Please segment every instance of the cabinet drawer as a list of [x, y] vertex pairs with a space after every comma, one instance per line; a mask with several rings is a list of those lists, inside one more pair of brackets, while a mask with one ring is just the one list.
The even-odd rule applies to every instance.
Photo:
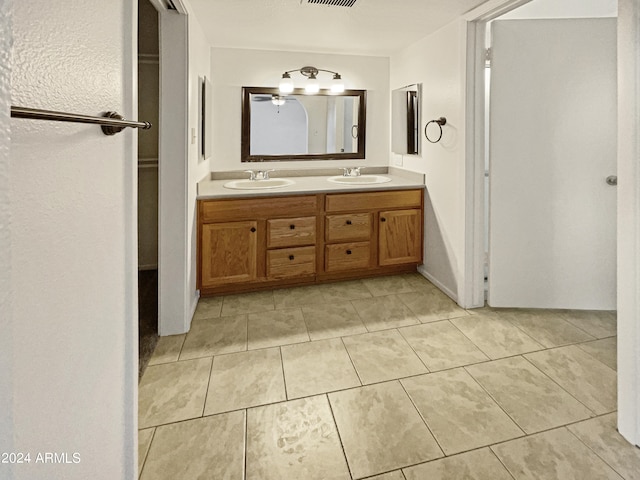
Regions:
[[316, 217], [299, 217], [301, 218], [276, 219], [267, 221], [267, 248], [294, 246], [301, 245], [313, 245], [316, 241]]
[[357, 243], [348, 243], [328, 245], [325, 248], [325, 270], [328, 272], [334, 272], [355, 269], [366, 268], [370, 266], [370, 242], [359, 242]]
[[280, 216], [285, 212], [290, 215], [315, 215], [317, 210], [317, 197], [313, 194], [303, 196], [275, 197], [237, 199], [205, 200], [199, 200], [199, 216], [202, 223], [245, 220], [254, 220]]
[[301, 247], [299, 248], [292, 248], [273, 250], [267, 251], [267, 276], [270, 278], [283, 278], [315, 274], [316, 268], [316, 260], [315, 247]]
[[398, 191], [391, 191], [337, 194], [328, 194], [326, 197], [326, 212], [343, 212], [384, 209], [401, 208], [420, 208], [422, 205], [423, 190], [402, 190]]
[[331, 243], [349, 241], [369, 241], [371, 233], [371, 213], [360, 213], [358, 214], [334, 215], [327, 216], [325, 226], [326, 230], [325, 235], [326, 242]]

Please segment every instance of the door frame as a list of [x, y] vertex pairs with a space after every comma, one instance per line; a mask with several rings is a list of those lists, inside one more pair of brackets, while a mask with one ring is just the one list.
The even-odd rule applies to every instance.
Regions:
[[158, 173], [158, 332], [162, 336], [184, 333], [189, 330], [192, 311], [192, 296], [189, 291], [188, 261], [189, 249], [187, 217], [188, 189], [188, 158], [189, 138], [188, 134], [189, 106], [189, 53], [188, 12], [183, 0], [171, 0], [175, 10], [169, 9], [165, 0], [149, 0], [158, 12], [160, 43], [159, 56], [160, 86]]
[[640, 447], [640, 234], [640, 139], [638, 133], [640, 125], [640, 0], [618, 0], [618, 156], [617, 173], [618, 177], [617, 254], [618, 350], [618, 430], [629, 441]]
[[[640, 234], [640, 142], [637, 133], [640, 128], [640, 53], [640, 0], [618, 0], [618, 199], [617, 242], [618, 362], [618, 430], [631, 444], [640, 445], [640, 327]], [[487, 22], [532, 0], [490, 0], [463, 16], [466, 23], [466, 75], [465, 202], [465, 269], [463, 294], [459, 302], [467, 308], [484, 306], [484, 209], [485, 87], [485, 35]]]

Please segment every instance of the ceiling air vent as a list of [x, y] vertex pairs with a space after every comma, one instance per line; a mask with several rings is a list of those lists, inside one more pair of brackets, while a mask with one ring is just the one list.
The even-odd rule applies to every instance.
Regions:
[[357, 0], [302, 0], [302, 3], [312, 4], [319, 5], [334, 6], [351, 7], [355, 4]]

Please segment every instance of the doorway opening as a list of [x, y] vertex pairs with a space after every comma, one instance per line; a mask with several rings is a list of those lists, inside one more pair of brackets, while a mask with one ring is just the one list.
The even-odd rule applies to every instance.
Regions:
[[158, 165], [159, 151], [159, 83], [160, 69], [159, 46], [159, 14], [155, 7], [147, 0], [138, 0], [138, 108], [139, 116], [151, 122], [154, 128], [140, 131], [138, 138], [138, 264], [139, 340], [139, 377], [141, 377], [158, 342], [158, 255], [159, 171]]

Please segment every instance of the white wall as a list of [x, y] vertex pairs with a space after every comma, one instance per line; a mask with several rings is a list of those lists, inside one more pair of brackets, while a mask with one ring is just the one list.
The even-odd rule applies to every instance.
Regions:
[[[390, 153], [390, 165], [397, 165], [426, 174], [427, 196], [425, 207], [425, 243], [423, 272], [436, 284], [456, 300], [460, 296], [463, 284], [465, 249], [464, 211], [465, 189], [465, 100], [464, 95], [466, 30], [463, 20], [457, 20], [392, 56], [390, 66], [390, 86], [392, 90], [411, 84], [422, 83], [420, 142], [420, 155], [398, 155]], [[424, 138], [424, 128], [427, 122], [442, 116], [448, 118], [440, 143], [432, 144]], [[387, 123], [387, 138], [390, 130]]]
[[[12, 302], [11, 266], [11, 210], [9, 202], [9, 171], [10, 135], [11, 131], [9, 114], [10, 104], [10, 76], [11, 66], [8, 60], [11, 52], [12, 35], [11, 28], [11, 11], [13, 7], [12, 0], [0, 2], [0, 31], [5, 32], [0, 38], [0, 313], [0, 330], [2, 334], [0, 338], [0, 433], [0, 452], [8, 452], [15, 451], [14, 444], [13, 411], [12, 405], [13, 391], [13, 334], [12, 319], [13, 315]], [[6, 478], [11, 478], [10, 466], [4, 466], [5, 472], [0, 468], [0, 473], [6, 473]]]
[[[212, 82], [214, 91], [213, 104], [213, 143], [211, 169], [215, 171], [244, 170], [252, 167], [251, 163], [240, 163], [241, 134], [241, 90], [243, 86], [277, 87], [283, 72], [309, 65], [339, 72], [342, 76], [347, 89], [367, 89], [367, 130], [366, 159], [362, 160], [308, 162], [304, 161], [271, 163], [271, 168], [328, 168], [348, 165], [379, 166], [388, 164], [389, 138], [388, 132], [389, 118], [389, 58], [343, 55], [219, 48], [213, 47], [211, 51]], [[321, 87], [330, 83], [332, 77], [328, 74], [319, 74]], [[303, 86], [304, 77], [293, 73], [292, 77], [296, 86]]]
[[[12, 359], [14, 451], [80, 453], [81, 463], [74, 465], [31, 464], [15, 467], [15, 479], [131, 479], [136, 473], [137, 332], [136, 183], [136, 132], [129, 129], [115, 136], [104, 136], [98, 126], [12, 119], [12, 132], [9, 200], [11, 204], [11, 258], [13, 309]], [[91, 114], [114, 109], [128, 118], [136, 118], [136, 7], [131, 1], [69, 0], [63, 5], [45, 0], [15, 1], [13, 14], [12, 103], [20, 105]], [[3, 471], [7, 466], [0, 464], [0, 478], [12, 478]]]
[[[199, 135], [199, 78], [206, 76], [211, 79], [210, 48], [201, 26], [189, 8], [189, 134], [194, 128], [198, 136], [190, 143], [188, 153], [187, 198], [187, 243], [188, 247], [187, 258], [187, 289], [186, 294], [188, 310], [187, 314], [189, 323], [197, 305], [198, 295], [196, 284], [197, 261], [196, 248], [197, 239], [196, 212], [197, 183], [210, 173], [210, 158], [202, 159], [199, 153], [200, 140]], [[211, 143], [212, 139], [210, 135], [206, 140]], [[207, 114], [211, 118], [212, 112]]]
[[585, 18], [616, 17], [618, 0], [534, 0], [513, 10], [500, 17], [500, 20], [514, 19], [571, 18]]

